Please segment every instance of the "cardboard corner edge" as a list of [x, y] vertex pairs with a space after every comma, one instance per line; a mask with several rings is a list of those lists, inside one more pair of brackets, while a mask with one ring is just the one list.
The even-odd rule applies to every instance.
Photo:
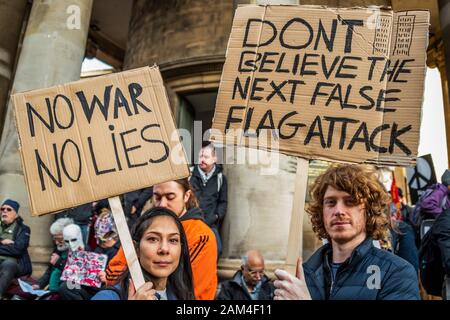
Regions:
[[158, 66], [155, 62], [154, 64], [150, 66], [148, 65], [142, 69], [154, 70], [158, 70], [159, 72], [159, 64]]
[[19, 91], [19, 93], [15, 93], [11, 95], [10, 99], [13, 106], [12, 110], [13, 116], [13, 122], [17, 133], [17, 137], [18, 149], [20, 157], [20, 164], [22, 168], [23, 174], [24, 183], [26, 187], [26, 190], [28, 201], [30, 212], [32, 217], [40, 216], [42, 213], [37, 212], [34, 205], [30, 191], [30, 187], [28, 183], [27, 177], [27, 173], [24, 156], [22, 151], [22, 142], [20, 133], [18, 125], [19, 120], [17, 115], [18, 111], [17, 106], [19, 102], [18, 100], [25, 94]]

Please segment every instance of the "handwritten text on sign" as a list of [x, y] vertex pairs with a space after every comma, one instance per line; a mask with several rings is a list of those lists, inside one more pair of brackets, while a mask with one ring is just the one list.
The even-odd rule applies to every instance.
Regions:
[[43, 214], [120, 194], [152, 185], [159, 182], [187, 176], [189, 173], [186, 161], [173, 162], [169, 152], [180, 142], [171, 140], [175, 127], [160, 73], [157, 68], [143, 68], [97, 78], [79, 81], [60, 86], [17, 94], [14, 99], [23, 162], [33, 214]]
[[[223, 134], [234, 135], [233, 144], [248, 145], [249, 139], [259, 137], [262, 130], [278, 130], [276, 134], [281, 152], [304, 157], [357, 162], [367, 162], [392, 164], [408, 164], [414, 161], [417, 153], [425, 67], [425, 57], [428, 33], [428, 12], [423, 11], [395, 12], [384, 10], [373, 12], [362, 9], [330, 9], [295, 6], [245, 6], [237, 10], [229, 42], [226, 61], [219, 91], [213, 127]], [[222, 140], [215, 135], [212, 140]]]

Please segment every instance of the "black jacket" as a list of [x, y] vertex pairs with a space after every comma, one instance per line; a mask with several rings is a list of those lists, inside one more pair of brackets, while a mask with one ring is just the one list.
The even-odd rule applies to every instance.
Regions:
[[[242, 282], [242, 270], [236, 272], [231, 280], [224, 281], [221, 285], [221, 289], [217, 297], [217, 300], [252, 300], [249, 293]], [[274, 292], [274, 286], [267, 276], [263, 275], [262, 282], [257, 301], [258, 300], [273, 300]]]
[[19, 276], [26, 276], [31, 275], [32, 271], [32, 266], [30, 258], [28, 251], [29, 242], [30, 238], [30, 228], [23, 223], [23, 219], [19, 216], [16, 221], [17, 225], [14, 231], [13, 238], [14, 243], [5, 245], [0, 244], [0, 255], [9, 256], [13, 257], [18, 259], [19, 269]]
[[148, 187], [150, 188], [146, 188], [139, 190], [134, 191], [127, 193], [125, 193], [123, 197], [124, 201], [124, 212], [127, 217], [131, 217], [131, 210], [132, 206], [135, 206], [136, 210], [135, 216], [139, 217], [145, 204], [153, 195], [153, 187]]
[[[372, 239], [368, 238], [355, 249], [350, 257], [338, 269], [334, 283], [331, 280], [331, 271], [329, 265], [331, 258], [331, 245], [327, 244], [318, 249], [303, 266], [306, 282], [313, 300], [420, 300], [417, 274], [411, 264], [399, 257], [391, 253], [373, 246]], [[377, 277], [380, 281], [377, 285]]]
[[431, 232], [432, 240], [436, 243], [439, 248], [443, 265], [444, 271], [447, 276], [450, 276], [450, 209], [447, 209], [440, 215], [438, 217], [434, 222], [432, 227], [430, 231]]
[[204, 184], [199, 169], [198, 165], [194, 167], [190, 182], [200, 203], [200, 207], [203, 211], [206, 223], [211, 227], [218, 228], [226, 215], [227, 207], [227, 178], [222, 174], [222, 183], [219, 190], [218, 183], [218, 172], [222, 173], [222, 166], [217, 164], [215, 171], [206, 184]]
[[91, 203], [87, 203], [73, 208], [67, 209], [56, 214], [56, 219], [63, 218], [72, 218], [75, 224], [84, 225], [85, 225], [89, 224], [91, 216], [93, 215], [93, 210], [92, 205]]
[[185, 214], [180, 217], [180, 221], [190, 220], [193, 219], [197, 220], [201, 220], [205, 223], [204, 215], [203, 211], [200, 208], [194, 207], [190, 209], [189, 209]]

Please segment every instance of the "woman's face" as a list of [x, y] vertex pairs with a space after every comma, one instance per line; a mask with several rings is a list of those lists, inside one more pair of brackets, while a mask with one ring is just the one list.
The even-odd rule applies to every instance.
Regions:
[[157, 216], [151, 219], [150, 224], [140, 241], [138, 249], [138, 254], [141, 266], [145, 270], [156, 279], [166, 281], [168, 276], [174, 272], [178, 266], [181, 253], [181, 245], [180, 234], [174, 219], [168, 216]]

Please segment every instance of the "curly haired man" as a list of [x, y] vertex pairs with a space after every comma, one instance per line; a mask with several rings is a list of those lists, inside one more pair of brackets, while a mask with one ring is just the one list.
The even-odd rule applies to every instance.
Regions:
[[372, 241], [380, 239], [387, 233], [389, 224], [387, 211], [391, 200], [373, 170], [358, 165], [339, 164], [331, 167], [316, 179], [311, 190], [311, 200], [307, 211], [310, 216], [314, 232], [321, 239], [325, 239], [329, 242], [317, 250], [304, 265], [298, 260], [296, 276], [292, 276], [283, 270], [276, 270], [275, 275], [279, 278], [275, 282], [275, 300], [311, 299], [316, 300], [413, 300], [420, 299], [417, 274], [411, 264], [389, 252], [376, 248]]

